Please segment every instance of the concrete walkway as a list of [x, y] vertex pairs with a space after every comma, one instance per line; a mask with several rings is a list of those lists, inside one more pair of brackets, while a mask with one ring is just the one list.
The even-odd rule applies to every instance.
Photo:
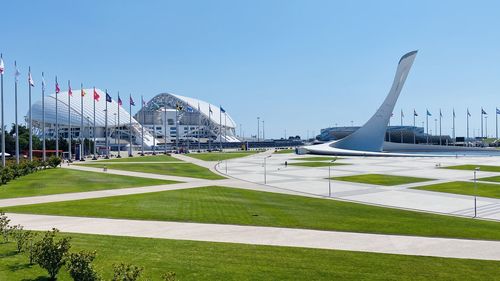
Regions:
[[394, 254], [489, 260], [500, 261], [500, 242], [494, 241], [487, 241], [407, 236], [353, 233], [347, 232], [325, 231], [271, 227], [210, 224], [131, 220], [56, 216], [17, 214], [7, 213], [13, 224], [21, 224], [27, 229], [43, 231], [54, 227], [64, 232], [124, 236], [217, 242], [312, 248], [319, 249], [342, 250]]

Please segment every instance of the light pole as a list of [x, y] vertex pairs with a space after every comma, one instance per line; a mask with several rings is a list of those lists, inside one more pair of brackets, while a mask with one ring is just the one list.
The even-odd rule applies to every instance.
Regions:
[[269, 158], [272, 156], [270, 155], [264, 158], [264, 184], [267, 184], [267, 177], [266, 166], [266, 162], [267, 158]]
[[336, 156], [334, 159], [330, 161], [332, 164], [328, 166], [328, 178], [329, 192], [329, 196], [330, 198], [332, 194], [331, 189], [331, 166], [335, 164], [333, 163], [337, 160]]
[[257, 142], [259, 142], [260, 134], [260, 117], [257, 117], [257, 126], [258, 124], [257, 129]]
[[476, 175], [477, 173], [480, 169], [480, 167], [476, 167], [474, 170], [474, 218], [478, 217], [477, 216], [477, 179]]

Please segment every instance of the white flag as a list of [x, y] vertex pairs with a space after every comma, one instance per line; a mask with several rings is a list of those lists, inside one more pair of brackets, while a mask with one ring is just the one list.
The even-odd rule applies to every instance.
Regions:
[[0, 74], [4, 74], [4, 62], [2, 58], [0, 58]]
[[29, 72], [28, 77], [28, 81], [30, 86], [33, 87], [35, 86], [34, 82], [31, 75], [31, 72]]

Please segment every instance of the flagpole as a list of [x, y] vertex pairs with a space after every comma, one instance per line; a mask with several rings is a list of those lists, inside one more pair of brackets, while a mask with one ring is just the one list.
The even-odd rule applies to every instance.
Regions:
[[42, 157], [43, 161], [46, 161], [46, 139], [45, 120], [45, 94], [44, 96], [45, 88], [44, 74], [42, 71]]
[[496, 108], [496, 138], [498, 141], [498, 108]]
[[221, 152], [222, 150], [222, 134], [221, 136], [222, 130], [222, 126], [221, 117], [222, 111], [221, 113], [221, 108], [219, 105], [219, 113], [220, 117], [219, 128], [219, 144]]
[[109, 159], [109, 151], [108, 134], [108, 93], [106, 88], [105, 91], [106, 96], [105, 101], [105, 136], [106, 154], [105, 159]]
[[209, 115], [208, 130], [207, 129], [208, 133], [208, 149], [211, 150], [211, 133], [210, 129], [211, 119], [211, 115], [212, 113], [210, 105], [209, 106]]
[[178, 112], [179, 107], [177, 103], [176, 105], [176, 112], [175, 110], [176, 114], [175, 116], [176, 128], [176, 151], [179, 151], [179, 135]]
[[401, 143], [403, 143], [403, 112], [401, 109], [401, 117], [400, 115], [401, 119]]
[[129, 157], [133, 157], [132, 152], [132, 98], [130, 93], [129, 95]]
[[224, 113], [225, 115], [225, 121], [224, 126], [225, 124], [224, 128], [225, 126], [224, 131], [225, 138], [227, 141], [227, 125], [226, 121], [227, 117], [226, 119], [227, 115], [225, 111]]
[[71, 129], [71, 105], [70, 107], [71, 97], [72, 93], [71, 92], [70, 80], [68, 80], [68, 162], [72, 162], [72, 156], [71, 149], [72, 143], [71, 145], [72, 140]]
[[81, 83], [81, 94], [80, 92], [81, 100], [81, 110], [80, 114], [81, 120], [80, 132], [79, 136], [80, 140], [80, 161], [84, 161], [83, 155], [84, 147], [83, 134], [84, 130], [83, 111], [83, 99], [84, 95], [83, 94], [84, 92], [83, 87], [83, 83]]
[[442, 145], [442, 141], [441, 137], [442, 133], [442, 113], [440, 109], [439, 124], [439, 144]]
[[429, 113], [427, 108], [426, 110], [426, 142], [428, 146], [429, 142], [429, 134], [428, 121]]
[[153, 142], [152, 155], [156, 155], [156, 147], [155, 149], [156, 143], [156, 131], [155, 116], [156, 110], [155, 110], [152, 115], [153, 119], [152, 121], [153, 125]]
[[31, 84], [31, 69], [29, 66], [29, 79], [28, 83], [29, 93], [29, 161], [32, 161], [33, 159], [33, 154], [32, 131], [32, 106], [31, 108], [32, 102], [32, 96], [31, 89], [32, 85]]
[[144, 125], [145, 120], [145, 116], [144, 103], [143, 97], [141, 94], [142, 116], [142, 122], [143, 124], [141, 124], [141, 156], [144, 156], [144, 128], [143, 123]]
[[19, 156], [19, 142], [18, 123], [18, 111], [17, 113], [18, 105], [18, 101], [17, 97], [18, 95], [17, 91], [18, 79], [18, 75], [17, 64], [15, 60], [16, 75], [15, 80], [15, 132], [16, 136], [15, 143], [16, 159], [16, 163], [19, 164], [20, 161]]
[[167, 113], [166, 100], [166, 96], [164, 96], [164, 108], [163, 106], [164, 114], [164, 126], [163, 130], [164, 140], [164, 153], [166, 156], [167, 152]]
[[467, 126], [467, 143], [468, 145], [469, 137], [469, 111], [467, 107], [467, 124], [466, 122]]
[[483, 109], [481, 106], [481, 140], [483, 137]]
[[453, 136], [454, 146], [456, 142], [456, 134], [455, 119], [456, 117], [454, 109], [453, 110]]
[[55, 137], [56, 143], [56, 157], [59, 157], [59, 138], [58, 131], [59, 127], [58, 120], [58, 93], [57, 86], [58, 88], [57, 75], [56, 77], [56, 92], [55, 96], [56, 100], [56, 107], [55, 105], [56, 111], [55, 117], [56, 116]]
[[95, 115], [96, 117], [96, 113], [95, 111], [96, 107], [95, 86], [93, 89], [93, 137], [94, 147], [93, 156], [92, 160], [97, 160], [96, 153], [97, 155], [96, 137], [96, 120]]
[[119, 129], [120, 127], [120, 102], [122, 102], [118, 91], [118, 100], [121, 101], [117, 103], [118, 117], [118, 122], [116, 130], [118, 130], [118, 154], [117, 158], [121, 158], [121, 130]]
[[413, 134], [414, 140], [414, 144], [416, 144], [416, 114], [415, 114], [416, 112], [414, 108], [413, 120], [413, 124], [414, 130]]
[[[6, 164], [5, 153], [5, 136], [4, 117], [4, 84], [3, 82], [4, 70], [2, 70], [0, 75], [1, 77], [1, 87], [0, 85], [1, 91], [0, 95], [1, 109], [1, 122], [2, 138], [1, 142], [2, 146], [2, 165], [4, 168]], [[0, 54], [0, 61], [3, 62], [3, 54]]]
[[199, 152], [201, 149], [201, 144], [200, 137], [201, 133], [200, 129], [201, 125], [201, 113], [199, 103], [198, 104], [198, 128], [197, 132], [198, 148]]

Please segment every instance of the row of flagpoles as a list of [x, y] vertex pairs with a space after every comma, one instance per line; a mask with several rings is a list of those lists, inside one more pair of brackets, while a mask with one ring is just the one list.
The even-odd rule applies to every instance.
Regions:
[[[483, 126], [483, 122], [485, 118], [488, 114], [482, 107], [480, 112], [481, 120], [481, 131], [480, 138], [488, 137], [484, 134]], [[472, 115], [467, 107], [466, 114], [466, 138], [469, 139], [469, 120]], [[455, 120], [456, 116], [455, 109], [453, 109], [452, 114], [452, 121], [453, 119], [452, 128], [452, 138], [455, 139], [456, 135]], [[429, 133], [429, 117], [432, 116], [431, 112], [426, 108], [426, 134], [428, 139]], [[500, 109], [495, 107], [495, 111], [496, 123], [495, 121], [496, 129], [496, 139], [498, 139], [498, 116], [500, 113]], [[439, 135], [442, 136], [441, 129], [443, 114], [440, 108], [439, 113]], [[416, 127], [416, 118], [418, 114], [414, 108], [413, 113], [413, 126]], [[405, 116], [402, 109], [400, 113], [401, 122], [401, 126], [403, 126], [403, 119]], [[392, 113], [391, 117], [395, 116]]]
[[[0, 54], [0, 109], [1, 113], [0, 120], [2, 131], [1, 137], [2, 157], [2, 166], [6, 165], [5, 154], [5, 126], [4, 122], [5, 118], [4, 113], [4, 84], [5, 64], [3, 58], [3, 54]], [[16, 163], [20, 162], [19, 138], [18, 123], [18, 108], [17, 104], [18, 96], [18, 86], [19, 78], [21, 74], [17, 66], [17, 62], [14, 60], [14, 71], [15, 82], [14, 86], [15, 102], [15, 145]], [[36, 86], [29, 66], [28, 70], [29, 108], [28, 124], [29, 136], [29, 161], [33, 160], [33, 147], [32, 112], [31, 108], [32, 102], [32, 88]], [[46, 161], [46, 141], [45, 118], [45, 83], [44, 74], [42, 71], [41, 75], [42, 113], [42, 159]], [[55, 80], [55, 96], [56, 100], [55, 109], [55, 117], [56, 121], [55, 128], [55, 136], [56, 156], [59, 156], [59, 138], [58, 97], [61, 90], [56, 75]], [[73, 94], [70, 80], [68, 80], [68, 151], [69, 155], [68, 159], [72, 160], [71, 151], [71, 109], [70, 105]], [[94, 86], [93, 91], [93, 123], [94, 131], [93, 135], [94, 145], [94, 159], [96, 159], [97, 150], [96, 149], [96, 137], [95, 130], [96, 126], [95, 105], [100, 100], [100, 96]], [[112, 103], [112, 97], [105, 91], [106, 96], [105, 123], [106, 148], [110, 148], [109, 143], [107, 126], [108, 120], [108, 103]], [[79, 141], [83, 145], [83, 102], [83, 98], [86, 93], [81, 83], [80, 97], [81, 95], [81, 119]], [[120, 108], [123, 104], [118, 91], [118, 125], [120, 121]], [[129, 99], [130, 113], [135, 103], [131, 94]], [[132, 156], [132, 146], [129, 147], [129, 156]], [[129, 121], [132, 128], [132, 120], [131, 115]], [[80, 150], [80, 160], [84, 159]], [[132, 134], [130, 134], [130, 143], [132, 143]], [[109, 159], [109, 149], [107, 149], [107, 156]]]

